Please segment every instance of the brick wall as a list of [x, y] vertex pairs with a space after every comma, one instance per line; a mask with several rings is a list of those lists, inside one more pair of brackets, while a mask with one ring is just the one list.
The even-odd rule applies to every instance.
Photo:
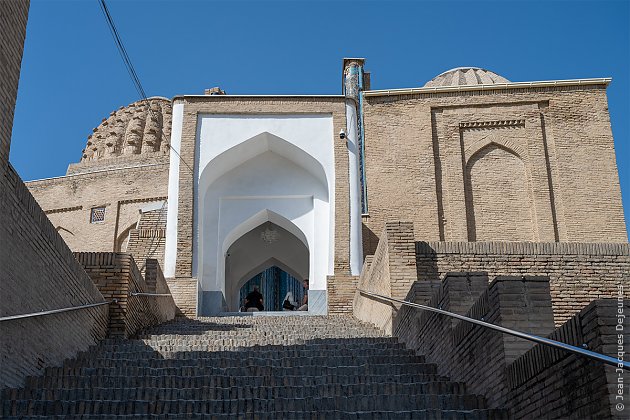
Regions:
[[30, 2], [27, 0], [22, 1], [0, 1], [0, 176], [5, 171], [8, 161], [14, 113], [25, 37], [29, 6]]
[[[430, 362], [438, 363], [439, 373], [466, 383], [470, 392], [485, 395], [492, 407], [504, 406], [506, 395], [502, 387], [505, 382], [505, 367], [532, 346], [529, 342], [496, 332], [478, 327], [471, 324], [431, 312], [407, 308], [399, 311], [394, 322], [395, 326], [394, 333], [420, 354], [424, 354]], [[436, 307], [509, 328], [545, 336], [554, 330], [550, 300], [548, 279], [539, 277], [498, 277], [488, 286], [486, 276], [479, 273], [473, 274], [449, 274], [428, 302], [428, 306]]]
[[[68, 245], [74, 251], [106, 252], [121, 251], [120, 244], [124, 243], [131, 229], [135, 228], [140, 216], [139, 210], [149, 204], [166, 200], [168, 184], [168, 161], [159, 163], [149, 164], [142, 167], [111, 169], [56, 178], [27, 182], [28, 187]], [[91, 209], [96, 207], [105, 207], [105, 221], [91, 224]], [[139, 261], [144, 261], [144, 255], [136, 255]]]
[[[551, 349], [545, 346], [537, 345], [506, 368], [506, 372], [509, 404], [515, 419], [545, 418], [628, 418], [630, 407], [628, 403], [630, 384], [630, 372], [622, 370], [564, 352]], [[619, 344], [620, 335], [628, 337], [628, 322], [618, 316], [620, 311], [624, 314], [630, 313], [630, 300], [620, 298], [594, 301], [551, 334], [550, 338], [580, 347], [585, 345], [587, 349], [614, 357], [618, 357], [618, 353], [623, 353], [626, 362], [630, 353], [630, 341], [626, 340]], [[623, 409], [616, 404], [623, 403]]]
[[540, 275], [549, 277], [556, 325], [561, 325], [593, 300], [615, 296], [618, 284], [630, 282], [630, 245], [625, 244], [531, 243], [509, 243], [505, 242], [483, 243], [453, 242], [417, 242], [416, 247], [418, 280], [432, 280], [443, 277], [447, 272], [456, 271], [476, 272], [481, 271], [485, 272], [491, 277], [499, 275]]
[[197, 314], [198, 283], [196, 278], [175, 278], [171, 279], [167, 279], [167, 282], [172, 294], [178, 309], [177, 316], [195, 317]]
[[[29, 5], [27, 1], [0, 1], [0, 292], [0, 317], [23, 314], [103, 302], [103, 298], [73, 257], [71, 253], [8, 161], [13, 118]], [[45, 366], [60, 364], [65, 359], [95, 343], [107, 333], [107, 305], [92, 308], [30, 318], [0, 322], [0, 388], [20, 386], [26, 376], [39, 374]]]
[[[128, 245], [125, 251], [133, 255], [137, 261], [146, 261], [147, 258], [156, 258], [162, 266], [164, 261], [166, 230], [166, 225], [167, 205], [165, 201], [162, 207], [157, 210], [142, 212], [136, 228], [129, 231]], [[144, 263], [140, 268], [140, 272], [144, 272]]]
[[[0, 317], [23, 314], [103, 302], [103, 297], [73, 256], [69, 249], [12, 167], [9, 164], [0, 178], [0, 290], [2, 294], [0, 301]], [[39, 374], [44, 367], [59, 364], [64, 360], [96, 343], [106, 335], [108, 313], [107, 304], [92, 308], [19, 320], [0, 322], [0, 387], [20, 385], [26, 376]]]
[[176, 311], [176, 306], [172, 297], [142, 296], [132, 296], [131, 293], [169, 293], [167, 284], [156, 260], [148, 260], [146, 266], [147, 275], [149, 279], [149, 285], [145, 280], [131, 255], [127, 253], [101, 253], [79, 252], [74, 254], [77, 259], [106, 299], [111, 300], [115, 299], [118, 301], [109, 305], [109, 336], [130, 337], [139, 330], [174, 318]]
[[[358, 288], [376, 293], [401, 299], [405, 297], [409, 289], [416, 279], [415, 244], [413, 237], [413, 225], [409, 222], [388, 222], [386, 225], [375, 253], [372, 257], [366, 258], [358, 284]], [[373, 323], [391, 334], [394, 309], [390, 304], [369, 299], [363, 297], [357, 292], [354, 297], [353, 306], [353, 312], [355, 316], [364, 321]]]
[[[438, 372], [454, 380], [466, 382], [468, 392], [484, 395], [491, 406], [509, 409], [513, 419], [541, 418], [624, 418], [624, 413], [616, 408], [618, 384], [622, 383], [626, 390], [630, 382], [630, 376], [617, 369], [562, 351], [556, 350], [431, 312], [405, 307], [396, 314], [394, 333], [409, 347], [426, 356], [427, 360], [438, 364]], [[623, 307], [626, 313], [630, 308], [630, 301], [607, 299], [593, 302], [559, 328], [554, 330], [548, 279], [541, 277], [498, 277], [482, 292], [479, 287], [487, 283], [487, 278], [481, 273], [450, 273], [427, 302], [423, 302], [424, 297], [415, 301], [520, 331], [527, 332], [580, 347], [584, 345], [590, 350], [614, 356], [620, 351], [628, 353], [629, 343], [618, 346], [619, 339], [617, 310]], [[406, 300], [414, 301], [413, 288]], [[475, 294], [478, 298], [471, 304], [471, 298]]]
[[348, 314], [352, 313], [353, 307], [353, 301], [359, 281], [359, 276], [341, 275], [327, 276], [328, 314]]
[[369, 203], [369, 217], [364, 218], [364, 255], [372, 255], [378, 242], [374, 239], [384, 228], [386, 221], [396, 218], [414, 222], [416, 240], [447, 241], [496, 240], [550, 242], [627, 242], [616, 163], [605, 88], [605, 84], [593, 86], [579, 86], [435, 93], [392, 96], [366, 96], [364, 103], [365, 135], [365, 164]]

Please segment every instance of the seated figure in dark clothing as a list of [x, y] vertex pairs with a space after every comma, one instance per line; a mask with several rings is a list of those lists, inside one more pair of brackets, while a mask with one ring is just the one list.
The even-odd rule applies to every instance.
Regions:
[[259, 290], [259, 286], [254, 286], [254, 290], [247, 295], [245, 299], [245, 307], [248, 312], [264, 311], [263, 297]]

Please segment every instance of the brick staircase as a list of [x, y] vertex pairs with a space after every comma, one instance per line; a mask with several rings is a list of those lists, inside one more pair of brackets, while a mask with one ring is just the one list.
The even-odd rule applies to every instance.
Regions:
[[500, 419], [509, 418], [504, 410], [487, 409], [483, 397], [467, 394], [464, 385], [436, 374], [437, 369], [393, 338], [348, 316], [313, 317], [309, 316], [277, 317], [225, 317], [176, 320], [142, 332], [136, 339], [124, 340], [108, 339], [59, 367], [45, 369], [43, 376], [29, 377], [23, 389], [5, 389], [2, 393], [1, 418], [76, 418], [89, 419], [126, 418], [212, 418], [309, 419], [313, 418]]

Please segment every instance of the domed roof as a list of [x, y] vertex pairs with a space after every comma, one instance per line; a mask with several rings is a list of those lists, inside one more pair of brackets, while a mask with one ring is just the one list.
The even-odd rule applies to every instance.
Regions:
[[86, 147], [83, 151], [81, 162], [92, 161], [111, 158], [120, 156], [157, 154], [166, 155], [170, 149], [168, 144], [170, 137], [172, 107], [170, 100], [160, 97], [154, 97], [138, 101], [112, 112], [108, 118], [103, 119], [101, 123], [88, 138]]
[[444, 87], [470, 85], [481, 85], [503, 83], [510, 83], [509, 80], [491, 71], [476, 67], [458, 67], [442, 73], [435, 77], [424, 85], [424, 87]]

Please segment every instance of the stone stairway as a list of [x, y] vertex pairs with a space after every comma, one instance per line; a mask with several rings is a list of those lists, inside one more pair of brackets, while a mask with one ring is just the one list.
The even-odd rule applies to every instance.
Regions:
[[140, 333], [136, 339], [122, 340], [108, 339], [59, 367], [47, 368], [42, 376], [28, 378], [23, 389], [7, 389], [2, 392], [1, 418], [61, 418], [102, 419], [115, 418], [306, 419], [356, 419], [360, 418], [397, 419], [503, 419], [508, 417], [505, 411], [486, 409], [484, 398], [466, 393], [465, 385], [438, 375], [435, 364], [429, 364], [392, 338], [352, 317], [336, 316], [322, 317], [301, 316], [259, 317], [225, 317], [176, 320]]

